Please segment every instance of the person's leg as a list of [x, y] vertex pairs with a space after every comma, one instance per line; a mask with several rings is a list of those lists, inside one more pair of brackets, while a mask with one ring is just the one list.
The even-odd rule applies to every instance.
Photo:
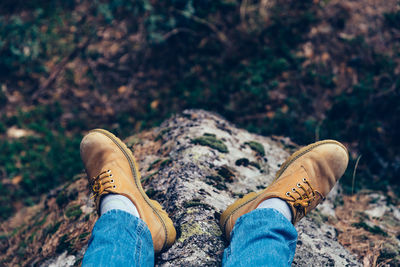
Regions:
[[293, 226], [320, 203], [324, 200], [331, 189], [346, 170], [348, 162], [348, 153], [346, 148], [338, 142], [333, 140], [325, 140], [310, 145], [301, 149], [293, 154], [283, 163], [272, 184], [262, 191], [249, 193], [229, 206], [221, 216], [220, 223], [221, 229], [227, 240], [233, 242], [226, 251], [223, 262], [228, 266], [243, 266], [250, 263], [254, 266], [285, 266], [290, 265], [294, 254], [297, 235]]
[[117, 209], [112, 209], [101, 216], [94, 226], [87, 250], [83, 258], [82, 266], [86, 267], [93, 266], [99, 267], [104, 266], [116, 266], [120, 267], [125, 266], [154, 266], [154, 253], [152, 237], [147, 225], [140, 219], [127, 212]]
[[274, 209], [257, 209], [244, 215], [239, 218], [236, 223], [231, 234], [231, 242], [228, 248], [224, 250], [223, 262], [223, 266], [274, 266], [290, 266], [294, 256], [295, 252], [297, 237], [297, 232], [292, 223], [279, 212]]
[[96, 129], [89, 132], [82, 140], [80, 148], [81, 155], [92, 191], [97, 211], [100, 216], [93, 230], [89, 245], [83, 260], [83, 266], [154, 266], [154, 254], [162, 251], [174, 244], [176, 233], [173, 223], [161, 205], [156, 201], [149, 199], [142, 187], [140, 173], [134, 157], [130, 149], [118, 138], [108, 131], [101, 129]]

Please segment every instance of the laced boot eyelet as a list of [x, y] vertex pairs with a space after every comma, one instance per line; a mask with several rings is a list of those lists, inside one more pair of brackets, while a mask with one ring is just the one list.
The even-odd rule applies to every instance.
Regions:
[[101, 187], [99, 184], [95, 184], [92, 186], [92, 190], [95, 192], [99, 192]]
[[107, 173], [111, 173], [111, 170], [107, 170]]
[[303, 178], [302, 181], [305, 182], [308, 180], [305, 178]]
[[112, 179], [111, 178], [110, 183], [114, 183], [114, 180]]
[[294, 188], [292, 188], [292, 192], [296, 192], [296, 189]]
[[113, 185], [114, 190], [116, 187], [116, 185]]
[[296, 186], [299, 188], [301, 188], [301, 184], [299, 183], [298, 182]]
[[286, 196], [290, 197], [290, 192], [286, 192]]

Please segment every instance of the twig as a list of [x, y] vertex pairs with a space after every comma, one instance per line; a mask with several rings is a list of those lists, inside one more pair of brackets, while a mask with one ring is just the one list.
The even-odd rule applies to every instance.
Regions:
[[319, 141], [320, 139], [320, 130], [322, 123], [320, 120], [315, 128], [315, 142]]
[[268, 10], [272, 7], [273, 3], [272, 4], [270, 0], [261, 0], [260, 7], [260, 13], [261, 15], [264, 19], [267, 18], [268, 14]]
[[88, 46], [90, 39], [91, 38], [87, 38], [84, 42], [80, 43], [72, 52], [61, 60], [51, 71], [51, 73], [44, 83], [42, 83], [38, 90], [32, 95], [32, 100], [36, 100], [39, 96], [49, 88], [56, 79], [62, 70], [63, 70], [67, 63], [75, 57]]
[[248, 0], [243, 0], [242, 4], [240, 6], [240, 15], [241, 21], [244, 21], [244, 19], [245, 21], [246, 11]]
[[362, 156], [361, 154], [360, 157], [359, 155], [356, 161], [355, 167], [353, 172], [352, 185], [352, 195], [354, 192], [354, 188], [355, 180], [356, 172], [360, 159]]
[[374, 98], [378, 98], [386, 95], [396, 91], [396, 86], [397, 82], [395, 82], [388, 90], [382, 91], [373, 96]]
[[183, 28], [176, 28], [172, 30], [163, 35], [163, 39], [166, 40], [172, 36], [182, 32], [185, 32], [190, 33], [194, 35], [196, 34], [195, 32], [189, 29]]
[[9, 238], [9, 234], [7, 230], [6, 229], [2, 223], [1, 226], [1, 227], [4, 232], [5, 233], [7, 242], [9, 247], [11, 246], [11, 244]]
[[177, 9], [172, 9], [174, 10], [178, 13], [185, 17], [205, 26], [212, 30], [220, 41], [225, 44], [229, 44], [228, 39], [224, 33], [218, 30], [218, 29], [216, 26], [204, 19], [196, 16], [192, 14], [190, 15], [185, 14], [185, 12], [181, 10]]
[[244, 121], [248, 120], [263, 119], [268, 118], [267, 113], [263, 112], [264, 113], [260, 113], [249, 115], [244, 116], [240, 117], [237, 118], [238, 121]]

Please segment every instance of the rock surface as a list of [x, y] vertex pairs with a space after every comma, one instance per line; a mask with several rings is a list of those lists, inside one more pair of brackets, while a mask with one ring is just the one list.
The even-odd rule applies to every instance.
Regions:
[[[258, 136], [237, 128], [217, 115], [199, 110], [189, 110], [164, 122], [159, 128], [130, 137], [125, 140], [136, 156], [142, 173], [142, 182], [150, 197], [160, 201], [172, 218], [178, 234], [176, 243], [167, 251], [156, 256], [156, 266], [220, 266], [223, 251], [226, 246], [218, 223], [220, 215], [234, 200], [246, 193], [259, 190], [270, 184], [281, 163], [289, 156], [288, 150], [296, 147], [286, 138], [271, 138]], [[48, 195], [37, 206], [21, 211], [3, 226], [7, 234], [18, 228], [15, 235], [1, 242], [1, 251], [6, 251], [0, 262], [5, 263], [40, 266], [69, 266], [79, 264], [85, 251], [90, 231], [97, 217], [93, 211], [93, 202], [88, 196], [87, 182], [84, 175], [79, 175], [72, 181], [56, 189]], [[356, 258], [338, 243], [335, 229], [318, 219], [321, 213], [330, 213], [329, 197], [327, 203], [298, 224], [299, 238], [293, 266], [361, 266]]]

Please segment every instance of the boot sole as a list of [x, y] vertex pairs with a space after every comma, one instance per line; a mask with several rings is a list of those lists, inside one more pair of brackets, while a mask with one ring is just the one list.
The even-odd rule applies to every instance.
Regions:
[[[348, 154], [347, 148], [340, 143], [334, 140], [322, 140], [324, 141], [319, 141], [309, 145], [300, 149], [294, 153], [282, 164], [280, 168], [276, 174], [274, 179], [271, 183], [275, 182], [290, 165], [299, 158], [305, 154], [309, 152], [315, 148], [321, 145], [328, 144], [334, 144], [338, 145], [344, 149]], [[246, 195], [232, 204], [225, 210], [221, 216], [220, 224], [223, 229], [223, 233], [225, 234], [226, 225], [231, 216], [238, 210], [250, 202], [256, 199], [261, 193], [265, 191], [268, 187], [263, 190], [257, 193], [256, 192], [252, 192]]]
[[110, 139], [118, 146], [125, 156], [128, 161], [131, 168], [132, 174], [134, 178], [135, 184], [143, 198], [153, 211], [159, 219], [161, 223], [164, 230], [166, 236], [165, 241], [161, 250], [161, 251], [173, 244], [168, 244], [168, 228], [172, 226], [174, 228], [172, 221], [169, 217], [164, 217], [163, 214], [159, 214], [158, 210], [162, 208], [161, 204], [155, 200], [151, 200], [146, 194], [141, 184], [141, 176], [135, 159], [131, 151], [120, 139], [110, 132], [106, 130], [102, 129], [94, 129], [89, 132], [95, 132], [100, 133], [104, 135]]

